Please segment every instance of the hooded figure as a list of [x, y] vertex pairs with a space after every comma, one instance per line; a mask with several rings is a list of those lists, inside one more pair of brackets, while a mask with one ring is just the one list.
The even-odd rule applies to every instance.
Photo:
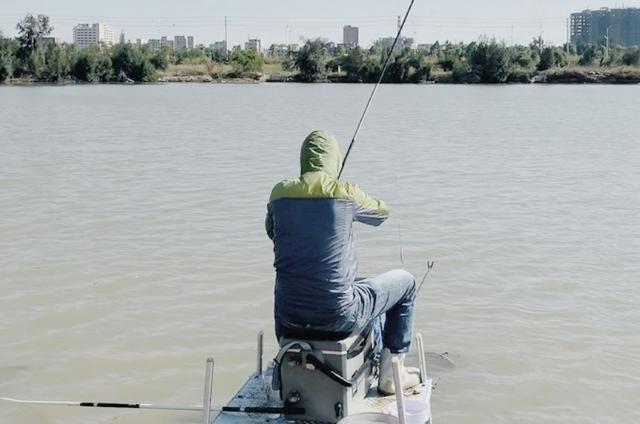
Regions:
[[[274, 245], [276, 277], [275, 294], [275, 311], [276, 333], [278, 339], [289, 332], [303, 330], [310, 332], [350, 335], [363, 330], [377, 317], [387, 314], [383, 334], [383, 351], [379, 389], [384, 393], [394, 393], [391, 369], [391, 358], [398, 355], [402, 359], [411, 342], [413, 308], [415, 296], [415, 280], [411, 274], [401, 270], [392, 271], [372, 279], [357, 279], [358, 264], [352, 230], [353, 221], [379, 227], [388, 217], [389, 211], [384, 202], [369, 196], [354, 184], [337, 180], [343, 162], [337, 141], [329, 132], [315, 130], [303, 142], [300, 157], [301, 174], [299, 178], [283, 181], [273, 188], [268, 206], [266, 230]], [[419, 383], [417, 370], [405, 369], [404, 385], [409, 387]]]

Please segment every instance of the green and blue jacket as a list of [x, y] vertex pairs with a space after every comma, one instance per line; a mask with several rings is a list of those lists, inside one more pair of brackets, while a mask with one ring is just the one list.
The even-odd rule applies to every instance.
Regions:
[[355, 221], [377, 226], [387, 219], [389, 212], [384, 202], [369, 196], [356, 185], [338, 180], [342, 162], [338, 144], [334, 137], [327, 132], [317, 131], [310, 134], [304, 142], [301, 151], [301, 177], [281, 182], [273, 188], [268, 206], [266, 230], [274, 245], [276, 277], [275, 294], [275, 309], [276, 321], [283, 327], [305, 327], [328, 331], [343, 331], [355, 318], [354, 284], [357, 274], [358, 264], [351, 225]]

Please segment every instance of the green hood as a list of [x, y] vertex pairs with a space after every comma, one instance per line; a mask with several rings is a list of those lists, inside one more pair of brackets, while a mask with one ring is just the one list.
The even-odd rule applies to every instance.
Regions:
[[336, 179], [338, 178], [342, 164], [342, 158], [339, 146], [334, 136], [328, 132], [324, 131], [313, 131], [305, 140], [302, 145], [300, 158], [301, 166], [301, 175], [310, 172], [314, 172], [321, 171]]

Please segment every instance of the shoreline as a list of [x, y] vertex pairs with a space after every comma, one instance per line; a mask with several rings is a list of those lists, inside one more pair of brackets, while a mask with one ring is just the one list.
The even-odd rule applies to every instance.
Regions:
[[[529, 85], [533, 84], [552, 85], [640, 85], [640, 70], [635, 68], [603, 69], [564, 68], [556, 69], [534, 74], [525, 80], [491, 84], [476, 82], [455, 82], [451, 80], [451, 75], [446, 73], [435, 75], [431, 80], [415, 83], [385, 83], [385, 85]], [[90, 83], [81, 81], [67, 80], [56, 82], [48, 82], [29, 79], [15, 79], [4, 81], [0, 86], [57, 86], [84, 85], [142, 85], [165, 84], [212, 84], [235, 85], [280, 84], [368, 84], [363, 82], [350, 80], [341, 75], [331, 75], [327, 79], [313, 82], [301, 82], [295, 79], [295, 75], [285, 75], [274, 74], [270, 75], [258, 75], [250, 77], [220, 78], [209, 75], [162, 75], [153, 81], [138, 83], [128, 81], [120, 82], [102, 82]]]

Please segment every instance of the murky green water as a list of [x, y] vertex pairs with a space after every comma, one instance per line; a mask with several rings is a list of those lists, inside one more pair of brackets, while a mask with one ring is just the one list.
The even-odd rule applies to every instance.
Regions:
[[[298, 147], [306, 134], [317, 127], [335, 131], [345, 148], [371, 87], [363, 85], [289, 85], [244, 86], [178, 85], [161, 86], [0, 87], [0, 395], [30, 398], [200, 403], [205, 357], [216, 357], [215, 403], [224, 403], [254, 367], [255, 332], [266, 329], [269, 355], [273, 355], [271, 246], [262, 229], [265, 208], [271, 185], [298, 172]], [[384, 86], [344, 176], [391, 204], [393, 218], [380, 229], [357, 227], [362, 274], [375, 274], [398, 266], [401, 238], [407, 269], [421, 275], [426, 257], [437, 263], [419, 300], [416, 328], [424, 334], [428, 351], [451, 352], [457, 370], [433, 370], [439, 380], [432, 404], [436, 423], [639, 423], [637, 404], [640, 393], [640, 300], [638, 255], [640, 251], [640, 87], [442, 86]], [[102, 411], [0, 405], [0, 421], [10, 423], [199, 423], [199, 414]]]

